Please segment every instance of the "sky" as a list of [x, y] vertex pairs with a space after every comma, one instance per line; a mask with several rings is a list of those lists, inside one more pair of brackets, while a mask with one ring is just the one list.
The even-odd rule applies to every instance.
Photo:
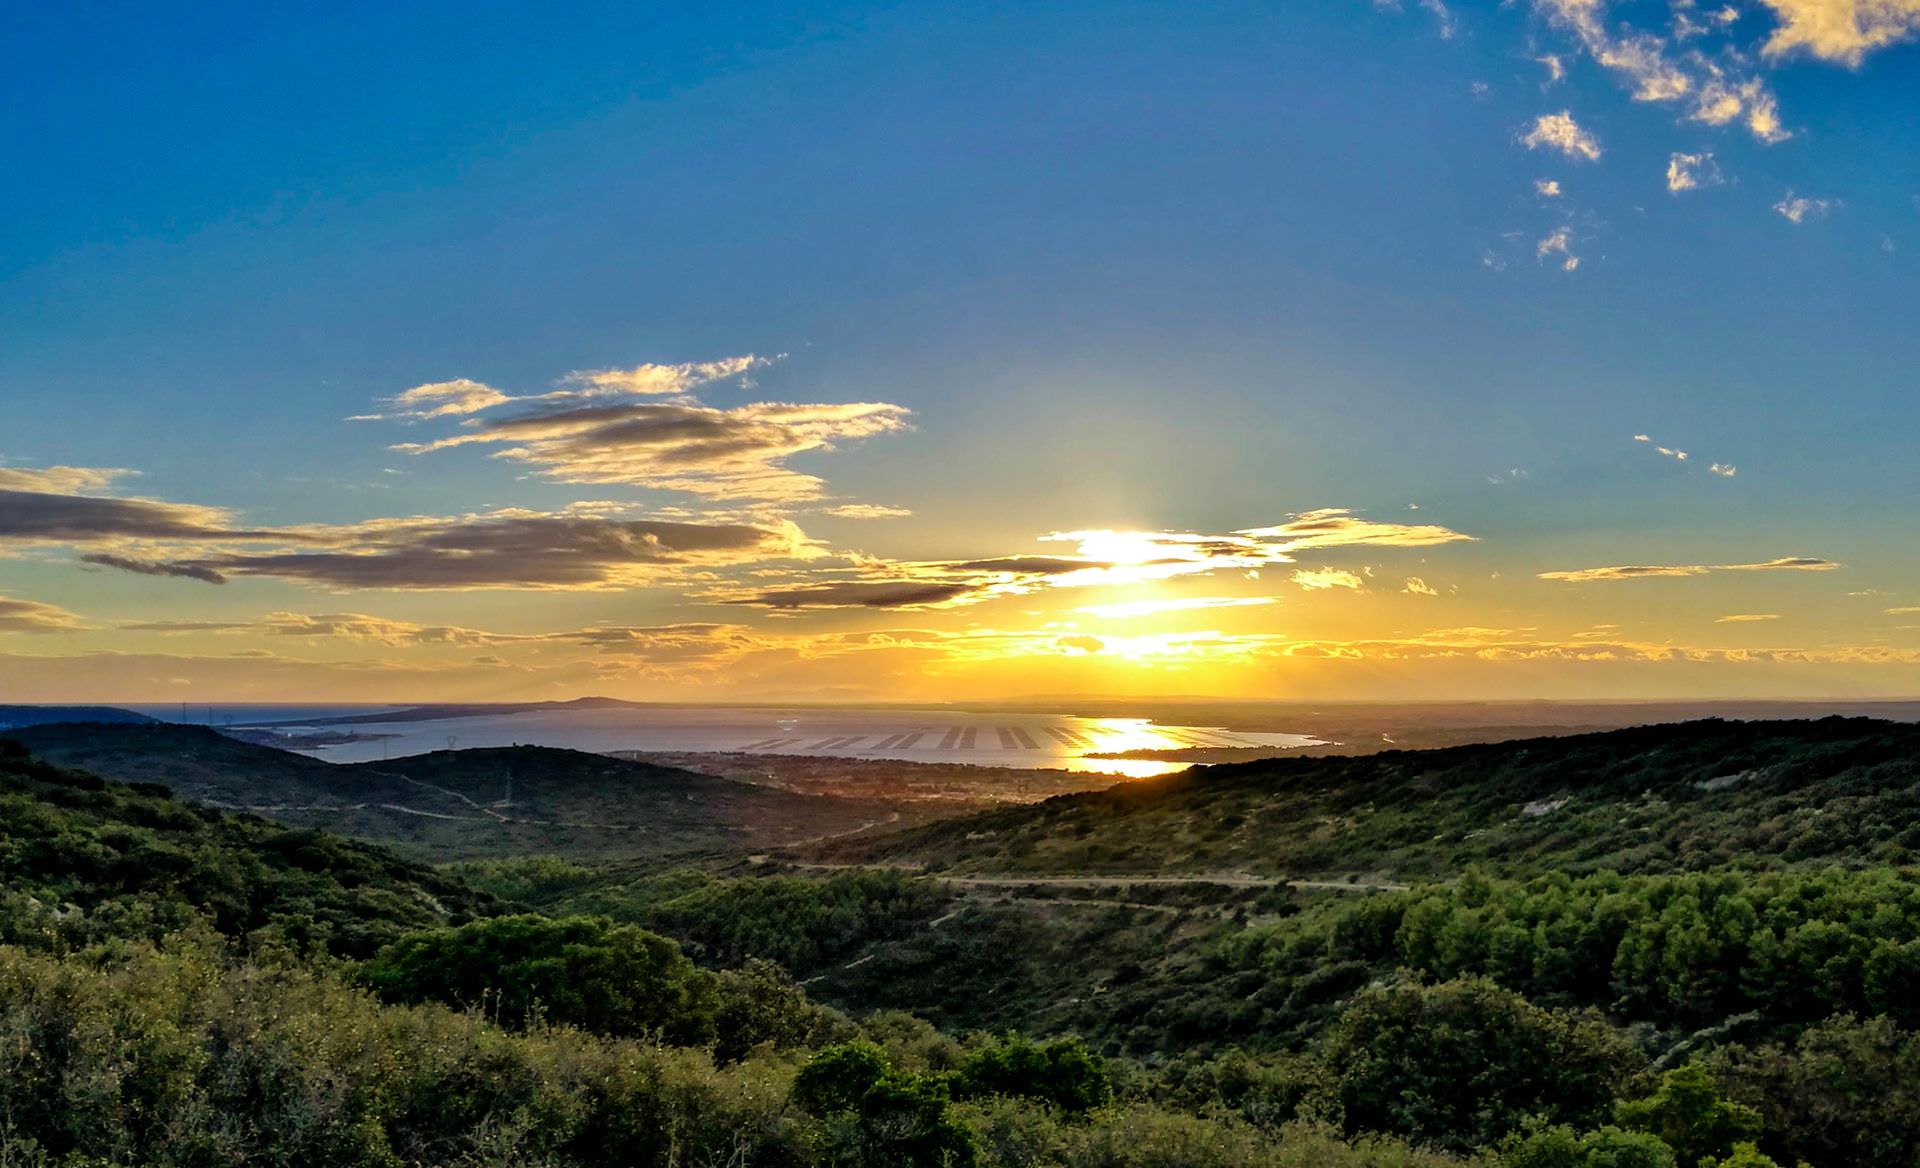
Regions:
[[0, 700], [138, 702], [544, 700], [595, 694], [655, 700], [973, 700], [1089, 694], [1324, 699], [1920, 696], [1920, 327], [1920, 0], [973, 3], [659, 4], [10, 5], [0, 21], [0, 504]]

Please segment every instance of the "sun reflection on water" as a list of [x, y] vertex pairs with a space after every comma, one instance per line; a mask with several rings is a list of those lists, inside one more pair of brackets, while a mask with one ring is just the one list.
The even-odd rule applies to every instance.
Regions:
[[1087, 718], [1078, 720], [1075, 729], [1089, 743], [1082, 753], [1063, 759], [1063, 769], [1079, 773], [1109, 773], [1135, 779], [1156, 777], [1186, 769], [1190, 764], [1184, 761], [1144, 758], [1115, 758], [1110, 755], [1143, 750], [1172, 750], [1187, 747], [1189, 743], [1156, 727], [1149, 718]]

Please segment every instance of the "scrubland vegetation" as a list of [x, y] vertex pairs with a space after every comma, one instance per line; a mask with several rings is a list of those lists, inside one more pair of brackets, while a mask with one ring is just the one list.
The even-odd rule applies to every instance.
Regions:
[[[813, 872], [734, 860], [693, 869], [539, 856], [428, 866], [364, 842], [205, 808], [152, 785], [117, 785], [0, 747], [0, 1164], [92, 1168], [109, 1165], [1010, 1165], [1070, 1168], [1743, 1168], [1920, 1164], [1920, 872], [1904, 866], [1919, 731], [1882, 722], [1686, 726], [1493, 747], [1255, 767], [917, 828], [857, 844], [873, 862], [936, 861], [935, 870]], [[1018, 881], [1105, 855], [1111, 870], [1373, 875], [1373, 890], [1195, 883], [1069, 889]], [[1430, 839], [1477, 833], [1461, 864]], [[1004, 884], [948, 882], [941, 871], [1009, 873]], [[1323, 811], [1285, 822], [1267, 806]]]

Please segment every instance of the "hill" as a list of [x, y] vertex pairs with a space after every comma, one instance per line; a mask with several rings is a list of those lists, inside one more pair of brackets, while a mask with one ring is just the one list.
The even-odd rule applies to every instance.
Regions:
[[895, 810], [888, 803], [803, 795], [662, 766], [567, 750], [520, 747], [446, 751], [375, 763], [338, 765], [233, 738], [205, 727], [168, 724], [114, 725], [68, 723], [23, 728], [11, 735], [36, 756], [57, 765], [82, 768], [115, 780], [162, 783], [184, 796], [220, 807], [388, 843], [415, 855], [439, 860], [557, 851], [579, 858], [633, 858], [733, 846], [771, 847], [886, 822]]
[[157, 721], [146, 715], [117, 707], [105, 706], [70, 706], [0, 705], [0, 731], [49, 723], [72, 722], [145, 724]]
[[187, 925], [197, 913], [230, 937], [269, 927], [297, 946], [319, 945], [347, 956], [364, 956], [403, 933], [495, 911], [493, 898], [380, 847], [188, 803], [155, 784], [119, 784], [31, 760], [14, 744], [0, 739], [0, 941], [39, 948], [77, 946], [108, 938], [160, 935]]
[[1696, 722], [1494, 744], [1349, 757], [1286, 759], [1212, 768], [821, 845], [807, 853], [816, 862], [925, 866], [955, 874], [1235, 873], [1336, 880], [1357, 877], [1383, 881], [1443, 877], [1476, 865], [1517, 874], [1545, 870], [1678, 871], [1728, 863], [1767, 865], [1812, 861], [1910, 863], [1920, 854], [1920, 725], [1855, 718], [1828, 718], [1815, 721]]

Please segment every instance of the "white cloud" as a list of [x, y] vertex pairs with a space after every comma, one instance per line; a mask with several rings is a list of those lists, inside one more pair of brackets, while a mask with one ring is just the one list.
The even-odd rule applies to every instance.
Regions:
[[1337, 588], [1360, 590], [1363, 584], [1361, 576], [1349, 571], [1330, 568], [1296, 570], [1292, 575], [1292, 581], [1301, 588], [1309, 590], [1323, 590]]
[[[493, 457], [532, 465], [541, 477], [568, 483], [623, 484], [684, 492], [710, 498], [798, 501], [819, 498], [823, 481], [785, 465], [792, 456], [834, 448], [838, 443], [907, 429], [909, 411], [885, 402], [819, 403], [756, 402], [727, 409], [706, 406], [688, 394], [699, 385], [740, 378], [778, 359], [748, 355], [714, 361], [572, 372], [561, 379], [566, 388], [536, 395], [512, 396], [469, 380], [419, 386], [387, 401], [388, 411], [363, 417], [414, 421], [466, 414], [459, 433], [433, 441], [398, 445], [392, 449], [415, 455], [475, 444], [499, 444]], [[489, 413], [506, 404], [522, 406], [520, 412]]]
[[1833, 199], [1796, 196], [1790, 188], [1782, 199], [1771, 208], [1796, 226], [1811, 220], [1823, 219], [1835, 208], [1841, 205], [1839, 200]]
[[1409, 594], [1429, 596], [1438, 596], [1438, 592], [1420, 577], [1408, 577], [1404, 583], [1403, 591]]
[[[1688, 462], [1691, 457], [1688, 451], [1675, 447], [1655, 444], [1648, 434], [1635, 434], [1632, 439], [1636, 442], [1650, 445], [1657, 454], [1682, 462]], [[1738, 469], [1734, 465], [1717, 461], [1709, 464], [1707, 468], [1710, 473], [1725, 478], [1734, 478], [1738, 473]]]
[[421, 384], [385, 400], [387, 412], [352, 416], [349, 421], [400, 420], [418, 420], [471, 414], [514, 400], [510, 395], [480, 382], [462, 378], [449, 381]]
[[852, 503], [823, 508], [819, 513], [837, 518], [869, 520], [911, 517], [914, 513], [908, 508], [879, 504]]
[[1675, 152], [1671, 154], [1666, 173], [1667, 190], [1676, 194], [1705, 187], [1718, 185], [1724, 181], [1714, 156], [1711, 152], [1703, 151], [1698, 153]]
[[1920, 0], [1760, 0], [1780, 21], [1763, 47], [1763, 54], [1775, 58], [1801, 52], [1825, 61], [1857, 67], [1869, 52], [1920, 36]]
[[75, 495], [108, 488], [118, 479], [135, 473], [126, 469], [61, 466], [42, 468], [0, 467], [0, 490], [69, 495]]
[[1598, 138], [1578, 125], [1568, 110], [1557, 113], [1540, 115], [1518, 140], [1530, 149], [1553, 149], [1570, 158], [1597, 161], [1603, 154]]
[[1536, 257], [1543, 260], [1558, 255], [1561, 268], [1569, 272], [1576, 270], [1580, 263], [1580, 258], [1571, 251], [1571, 237], [1570, 228], [1561, 227], [1554, 230], [1540, 240], [1536, 246]]
[[1754, 137], [1771, 144], [1789, 136], [1780, 124], [1776, 99], [1759, 78], [1737, 74], [1747, 58], [1731, 49], [1716, 60], [1697, 50], [1675, 51], [1675, 46], [1662, 36], [1610, 22], [1604, 0], [1533, 0], [1533, 7], [1554, 27], [1571, 35], [1590, 58], [1626, 82], [1635, 101], [1683, 105], [1689, 119], [1715, 125], [1743, 121]]
[[1540, 179], [1534, 181], [1534, 188], [1537, 194], [1546, 198], [1557, 198], [1562, 196], [1563, 192], [1558, 180]]
[[1748, 623], [1772, 621], [1781, 619], [1781, 615], [1773, 613], [1757, 614], [1743, 614], [1730, 614], [1717, 618], [1716, 623]]
[[683, 395], [704, 384], [739, 377], [743, 378], [742, 384], [751, 388], [751, 382], [743, 376], [785, 358], [783, 354], [765, 358], [750, 354], [714, 361], [677, 364], [644, 363], [630, 368], [575, 371], [566, 375], [563, 382], [582, 387], [582, 392], [591, 395]]

